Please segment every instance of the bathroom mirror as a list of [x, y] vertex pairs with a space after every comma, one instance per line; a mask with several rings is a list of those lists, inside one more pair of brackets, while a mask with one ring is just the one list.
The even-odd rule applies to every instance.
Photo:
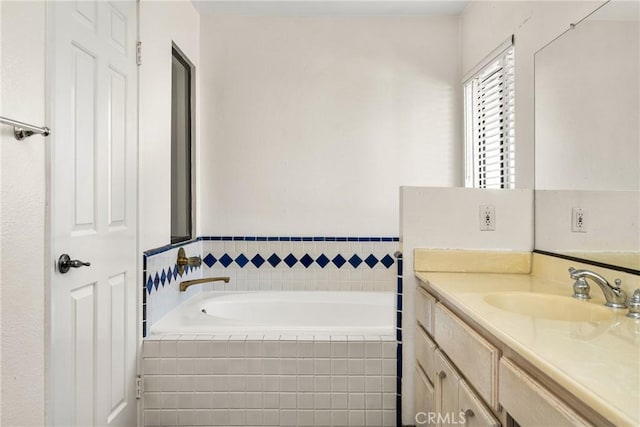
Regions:
[[616, 267], [640, 275], [640, 61], [639, 2], [614, 0], [605, 4], [535, 54], [535, 250]]

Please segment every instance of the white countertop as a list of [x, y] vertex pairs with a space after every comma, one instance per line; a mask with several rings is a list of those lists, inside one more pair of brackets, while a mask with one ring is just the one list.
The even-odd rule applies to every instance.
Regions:
[[[416, 272], [417, 277], [471, 319], [575, 396], [616, 425], [640, 426], [640, 321], [625, 317], [627, 310], [613, 310], [615, 314], [611, 319], [598, 321], [558, 321], [531, 317], [500, 309], [489, 304], [484, 299], [487, 294], [504, 291], [513, 292], [531, 292], [560, 295], [570, 297], [572, 292], [571, 286], [565, 286], [534, 276], [522, 274], [447, 273]], [[592, 290], [593, 299], [582, 303], [601, 305], [605, 302], [597, 288]]]

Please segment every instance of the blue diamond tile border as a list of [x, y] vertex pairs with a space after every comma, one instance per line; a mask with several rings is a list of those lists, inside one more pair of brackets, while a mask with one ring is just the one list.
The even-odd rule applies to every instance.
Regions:
[[329, 258], [327, 257], [323, 254], [321, 254], [316, 260], [316, 262], [321, 268], [325, 268], [328, 263], [330, 262]]
[[339, 254], [332, 259], [333, 264], [338, 268], [341, 268], [346, 262], [345, 258], [341, 255]]
[[267, 260], [271, 266], [275, 268], [278, 264], [282, 261], [280, 257], [278, 257], [274, 252]]
[[236, 256], [235, 262], [242, 268], [249, 262], [249, 260], [244, 254], [240, 254], [237, 258]]
[[313, 264], [314, 260], [313, 259], [309, 254], [305, 254], [300, 260], [301, 263], [305, 268], [309, 268], [310, 265]]
[[204, 257], [203, 261], [210, 269], [217, 261], [217, 260], [210, 252], [208, 255]]
[[256, 268], [260, 268], [265, 262], [265, 260], [260, 254], [256, 254], [251, 260], [251, 262]]
[[219, 260], [219, 261], [226, 269], [233, 261], [233, 260], [226, 252]]
[[[330, 253], [326, 252], [315, 255], [307, 253], [300, 257], [288, 252], [286, 256], [273, 252], [267, 257], [266, 253], [250, 252], [245, 251], [233, 256], [228, 253], [207, 253], [202, 259], [203, 265], [211, 269], [218, 264], [228, 269], [234, 265], [238, 268], [292, 268], [299, 264], [308, 269], [315, 265], [323, 269], [328, 267], [340, 269], [348, 265], [355, 270], [366, 266], [371, 269], [384, 267], [388, 269], [395, 265], [401, 270], [401, 258], [397, 261], [390, 253], [382, 256], [371, 253], [366, 256], [362, 252], [338, 253]], [[193, 240], [149, 250], [143, 253], [143, 287], [145, 296], [162, 287], [168, 287], [174, 282], [178, 282], [178, 269], [175, 263], [156, 270], [148, 271], [148, 258], [179, 247], [198, 241], [208, 241], [231, 242], [243, 241], [248, 242], [297, 242], [294, 244], [307, 244], [311, 242], [399, 242], [399, 237], [389, 237], [291, 236], [203, 236]], [[194, 271], [199, 270], [200, 266], [185, 266], [183, 277]]]
[[370, 254], [365, 260], [364, 262], [371, 268], [374, 268], [377, 263], [378, 263], [378, 259], [372, 254]]
[[348, 262], [354, 267], [352, 268], [356, 268], [362, 263], [362, 259], [356, 254], [354, 254], [349, 260]]
[[294, 266], [298, 261], [298, 260], [292, 253], [288, 253], [290, 254], [286, 256], [288, 257], [285, 257], [284, 261], [290, 268]]

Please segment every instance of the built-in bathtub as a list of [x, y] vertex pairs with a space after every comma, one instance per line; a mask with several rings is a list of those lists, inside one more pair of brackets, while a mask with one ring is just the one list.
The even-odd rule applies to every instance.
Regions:
[[186, 425], [297, 426], [396, 426], [397, 353], [394, 294], [387, 292], [274, 291], [230, 293], [204, 292], [192, 298], [154, 324], [144, 342], [143, 385], [144, 422], [146, 426]]
[[182, 304], [151, 327], [150, 331], [151, 335], [182, 334], [236, 334], [319, 335], [388, 335], [393, 336], [395, 332], [395, 321], [394, 294], [389, 292], [343, 292], [321, 291], [273, 291], [269, 292], [206, 292], [199, 294]]

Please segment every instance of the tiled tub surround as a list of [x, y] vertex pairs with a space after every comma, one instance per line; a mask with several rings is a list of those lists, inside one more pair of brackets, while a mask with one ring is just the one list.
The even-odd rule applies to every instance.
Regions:
[[398, 245], [397, 238], [364, 237], [213, 237], [202, 238], [203, 270], [203, 277], [223, 275], [232, 277], [229, 284], [216, 283], [204, 287], [213, 290], [328, 290], [351, 291], [394, 291], [394, 272], [391, 267], [396, 263], [393, 254]]
[[199, 287], [193, 287], [185, 292], [179, 292], [178, 285], [180, 281], [201, 278], [203, 268], [187, 268], [182, 276], [178, 275], [176, 263], [178, 250], [183, 246], [187, 256], [199, 256], [201, 252], [201, 243], [197, 241], [190, 241], [185, 243], [158, 248], [144, 252], [143, 259], [143, 334], [145, 337], [150, 326], [181, 303], [200, 291]]
[[250, 335], [184, 335], [176, 336], [151, 337], [144, 340], [143, 355], [144, 426], [206, 425], [223, 426], [369, 426], [379, 427], [396, 425], [396, 341], [394, 336], [312, 336]]
[[[352, 291], [396, 291], [396, 277], [394, 253], [398, 246], [398, 237], [269, 237], [219, 236], [215, 237], [201, 237], [193, 241], [151, 250], [144, 252], [144, 289], [143, 333], [145, 337], [150, 326], [183, 301], [202, 290], [231, 291], [258, 290], [329, 290]], [[184, 247], [187, 256], [202, 256], [202, 268], [188, 271], [186, 276], [176, 276], [175, 263], [179, 247]], [[184, 293], [178, 292], [178, 284], [182, 280], [228, 275], [231, 279], [228, 284], [221, 282], [194, 286]]]

